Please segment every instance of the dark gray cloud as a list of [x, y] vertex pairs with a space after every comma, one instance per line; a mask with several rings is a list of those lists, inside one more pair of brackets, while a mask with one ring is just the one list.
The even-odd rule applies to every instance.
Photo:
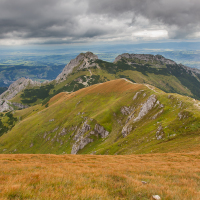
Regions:
[[9, 41], [23, 43], [56, 43], [85, 42], [90, 40], [95, 41], [129, 40], [169, 38], [196, 38], [200, 37], [200, 1], [198, 0], [141, 0], [67, 0], [10, 0], [0, 0], [0, 43], [9, 43]]
[[110, 1], [104, 0], [99, 1], [97, 0], [90, 0], [89, 6], [89, 11], [92, 12], [107, 15], [111, 17], [120, 17], [124, 13], [130, 12], [134, 14], [133, 23], [135, 20], [135, 16], [142, 16], [149, 20], [150, 24], [161, 24], [165, 25], [168, 31], [171, 38], [183, 38], [188, 36], [192, 34], [196, 31], [199, 31], [200, 19], [200, 0], [139, 0], [141, 1], [133, 0], [108, 0]]

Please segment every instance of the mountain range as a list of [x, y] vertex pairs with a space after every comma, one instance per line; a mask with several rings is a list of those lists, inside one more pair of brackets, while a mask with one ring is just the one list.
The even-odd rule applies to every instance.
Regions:
[[179, 64], [160, 55], [140, 54], [124, 54], [117, 56], [113, 63], [101, 60], [91, 52], [79, 54], [76, 58], [70, 61], [55, 80], [42, 83], [23, 78], [18, 80], [9, 86], [8, 90], [0, 95], [1, 126], [0, 135], [0, 153], [50, 153], [63, 154], [67, 153], [76, 154], [125, 154], [159, 152], [172, 152], [189, 151], [198, 147], [200, 138], [199, 136], [200, 128], [200, 116], [199, 112], [200, 106], [200, 70]]

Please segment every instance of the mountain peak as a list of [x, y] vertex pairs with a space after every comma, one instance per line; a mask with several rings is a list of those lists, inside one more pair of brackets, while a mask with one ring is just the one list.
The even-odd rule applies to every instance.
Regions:
[[65, 67], [61, 73], [57, 76], [56, 81], [61, 81], [65, 79], [67, 75], [71, 73], [73, 71], [74, 67], [79, 66], [79, 69], [86, 68], [88, 68], [93, 66], [95, 65], [91, 63], [91, 61], [95, 61], [99, 57], [91, 52], [88, 52], [84, 53], [80, 53], [76, 58], [71, 60]]
[[114, 63], [115, 63], [121, 60], [122, 59], [126, 59], [124, 60], [129, 59], [129, 60], [132, 59], [137, 59], [145, 61], [150, 61], [154, 62], [152, 61], [157, 61], [161, 63], [169, 64], [174, 65], [177, 63], [169, 59], [167, 59], [161, 55], [155, 55], [155, 56], [151, 54], [133, 54], [125, 53], [123, 54], [122, 54], [116, 57], [114, 61]]

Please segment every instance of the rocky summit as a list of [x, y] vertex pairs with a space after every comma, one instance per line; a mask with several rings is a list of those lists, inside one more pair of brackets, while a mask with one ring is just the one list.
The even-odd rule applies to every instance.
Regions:
[[[0, 112], [9, 111], [9, 110], [13, 110], [12, 103], [11, 104], [8, 100], [12, 99], [14, 97], [23, 90], [28, 87], [40, 86], [41, 84], [41, 83], [34, 81], [30, 80], [32, 79], [20, 78], [9, 86], [8, 90], [7, 90], [3, 93], [0, 96]], [[25, 108], [28, 106], [24, 106], [20, 104], [15, 104], [14, 102], [14, 106], [21, 108]]]
[[76, 58], [71, 60], [65, 67], [61, 73], [57, 76], [56, 81], [61, 81], [65, 80], [68, 74], [72, 72], [75, 67], [77, 67], [77, 70], [83, 69], [85, 68], [94, 67], [95, 65], [96, 64], [92, 62], [99, 58], [98, 57], [98, 56], [94, 54], [91, 52], [85, 52], [87, 53], [82, 53], [77, 56]]

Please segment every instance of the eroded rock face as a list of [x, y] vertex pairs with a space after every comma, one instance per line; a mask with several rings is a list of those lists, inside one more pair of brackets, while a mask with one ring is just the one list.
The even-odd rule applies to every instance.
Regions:
[[135, 112], [134, 112], [130, 114], [127, 119], [125, 123], [127, 124], [130, 120], [134, 118], [134, 116]]
[[[94, 130], [92, 130], [91, 129], [90, 125], [87, 124], [87, 120], [86, 120], [81, 128], [78, 129], [77, 133], [74, 137], [75, 143], [72, 147], [71, 155], [72, 154], [77, 154], [80, 149], [82, 149], [88, 144], [94, 141], [92, 140], [94, 139], [88, 138], [92, 135], [96, 135], [98, 137], [99, 134], [101, 138], [106, 138], [108, 136], [109, 132], [104, 129], [104, 127], [98, 124], [96, 124]], [[84, 134], [91, 130], [88, 134], [86, 135]]]
[[91, 52], [86, 52], [88, 53], [83, 53], [79, 54], [76, 58], [71, 60], [65, 67], [61, 73], [61, 74], [58, 75], [56, 79], [57, 83], [58, 81], [62, 81], [65, 80], [66, 76], [72, 72], [74, 68], [75, 67], [79, 66], [78, 68], [80, 69], [92, 67], [96, 65], [95, 63], [91, 63], [91, 61], [93, 61], [99, 58], [98, 57], [98, 56], [94, 54]]
[[157, 130], [156, 135], [157, 140], [163, 139], [165, 134], [163, 130], [162, 124], [161, 126], [160, 124]]
[[78, 151], [82, 149], [88, 144], [94, 141], [92, 140], [94, 139], [92, 139], [85, 137], [86, 138], [81, 137], [78, 142], [80, 143], [75, 143], [72, 148], [71, 154], [77, 154]]
[[122, 134], [124, 138], [125, 137], [132, 131], [132, 126], [128, 124], [129, 125], [125, 125], [122, 130]]
[[154, 106], [154, 104], [155, 104], [157, 100], [155, 95], [153, 95], [155, 94], [151, 95], [143, 105], [138, 115], [133, 121], [135, 122], [139, 120], [145, 116]]
[[84, 137], [82, 136], [91, 129], [90, 125], [87, 124], [87, 119], [82, 126], [82, 127], [78, 129], [77, 133], [74, 137], [75, 142], [76, 141], [74, 145], [73, 144], [71, 154], [77, 154], [77, 153], [79, 150], [84, 148], [88, 143], [93, 142], [93, 140], [89, 138], [88, 138], [90, 134]]
[[129, 106], [130, 107], [124, 106], [121, 108], [121, 113], [124, 115], [129, 115], [131, 113], [133, 109]]
[[41, 83], [34, 81], [30, 80], [32, 79], [20, 78], [9, 86], [8, 90], [7, 90], [3, 93], [0, 96], [0, 112], [7, 111], [11, 111], [14, 109], [11, 106], [11, 104], [13, 104], [15, 106], [20, 108], [21, 109], [28, 107], [21, 104], [15, 103], [11, 103], [10, 103], [6, 100], [9, 100], [13, 98], [15, 96], [20, 92], [25, 89], [28, 85], [34, 86], [38, 85], [39, 87], [41, 84]]
[[138, 92], [134, 95], [133, 100], [135, 100], [139, 97], [138, 96], [144, 91], [142, 90]]
[[155, 119], [160, 115], [162, 114], [164, 110], [163, 109], [161, 110], [157, 113], [150, 119], [154, 119], [153, 120]]
[[13, 109], [10, 105], [10, 103], [6, 100], [4, 100], [0, 99], [0, 112], [8, 111], [12, 111]]
[[157, 61], [161, 63], [169, 64], [173, 65], [177, 64], [175, 62], [160, 55], [154, 55], [156, 56], [149, 54], [131, 54], [125, 53], [121, 55], [120, 55], [115, 58], [114, 63], [118, 62], [119, 61], [123, 58], [128, 59], [135, 59], [135, 58], [145, 61]]
[[28, 105], [24, 105], [19, 103], [13, 103], [11, 104], [19, 109], [24, 109], [30, 107]]
[[98, 124], [96, 124], [94, 130], [95, 131], [102, 137], [100, 138], [106, 138], [109, 134], [109, 132], [105, 130], [103, 126], [101, 126]]
[[41, 84], [41, 83], [34, 81], [30, 80], [32, 79], [20, 78], [9, 86], [8, 90], [7, 90], [3, 93], [0, 95], [0, 99], [4, 99], [9, 100], [11, 99], [24, 89], [29, 85], [34, 86], [40, 86]]
[[86, 120], [83, 125], [82, 128], [79, 128], [76, 135], [75, 134], [74, 140], [77, 141], [81, 135], [85, 134], [85, 133], [91, 129], [90, 125], [87, 124], [87, 120]]

